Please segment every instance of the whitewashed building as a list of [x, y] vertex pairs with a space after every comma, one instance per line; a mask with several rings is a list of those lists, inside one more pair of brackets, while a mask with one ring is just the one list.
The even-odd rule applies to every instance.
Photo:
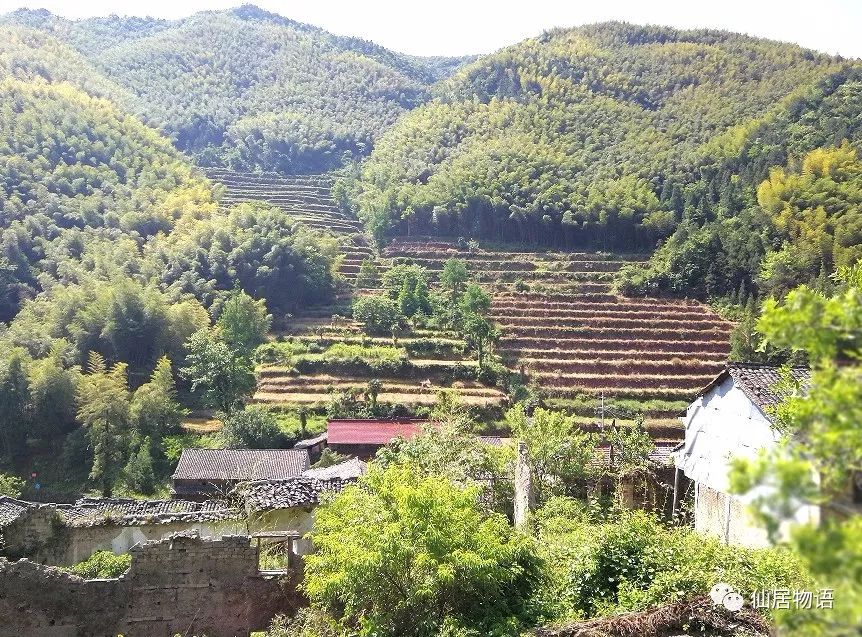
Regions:
[[[685, 427], [685, 440], [673, 455], [677, 471], [690, 480], [694, 495], [694, 526], [697, 531], [716, 536], [728, 543], [760, 548], [769, 544], [766, 530], [750, 514], [750, 498], [730, 494], [729, 477], [733, 458], [756, 458], [760, 451], [774, 448], [781, 438], [770, 412], [784, 398], [780, 386], [782, 376], [779, 367], [744, 363], [731, 363], [691, 403], [683, 420]], [[819, 518], [819, 507], [805, 505], [796, 510], [795, 521], [800, 523], [817, 522]], [[792, 379], [804, 392], [811, 378], [806, 368], [792, 368], [790, 374]]]

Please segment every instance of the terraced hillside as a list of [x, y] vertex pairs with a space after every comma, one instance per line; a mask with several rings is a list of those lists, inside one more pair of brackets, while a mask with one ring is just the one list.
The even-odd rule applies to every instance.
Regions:
[[366, 239], [359, 220], [343, 213], [331, 195], [332, 178], [326, 175], [303, 175], [283, 176], [272, 173], [252, 173], [231, 171], [224, 169], [211, 168], [205, 170], [207, 177], [226, 186], [226, 191], [221, 200], [222, 205], [229, 206], [237, 203], [261, 201], [277, 207], [306, 226], [331, 232], [344, 238], [344, 257], [339, 266], [339, 272], [349, 281], [355, 277], [363, 260], [369, 256], [373, 256], [373, 252]]
[[463, 404], [479, 407], [502, 406], [506, 400], [505, 394], [497, 388], [483, 386], [475, 381], [476, 365], [464, 351], [464, 343], [457, 336], [445, 332], [421, 330], [408, 337], [399, 337], [395, 343], [391, 338], [371, 337], [363, 335], [357, 323], [340, 317], [330, 318], [304, 316], [293, 322], [290, 330], [269, 346], [272, 350], [290, 352], [290, 355], [264, 362], [258, 371], [259, 381], [254, 401], [289, 409], [299, 407], [324, 407], [335, 395], [343, 394], [361, 401], [368, 400], [367, 389], [372, 378], [380, 381], [377, 403], [395, 406], [401, 413], [413, 413], [417, 408], [433, 405], [440, 390], [448, 389], [457, 390]]
[[493, 292], [492, 316], [503, 334], [497, 349], [509, 367], [538, 382], [553, 403], [592, 420], [604, 397], [608, 417], [624, 417], [641, 407], [653, 423], [673, 424], [678, 413], [700, 388], [721, 370], [729, 352], [729, 337], [732, 326], [699, 302], [673, 299], [627, 298], [614, 295], [611, 290], [612, 275], [623, 265], [642, 260], [640, 256], [597, 253], [532, 253], [489, 248], [478, 249], [441, 242], [398, 241], [384, 251], [385, 263], [414, 262], [437, 274], [446, 260], [455, 257], [466, 260], [477, 279]]

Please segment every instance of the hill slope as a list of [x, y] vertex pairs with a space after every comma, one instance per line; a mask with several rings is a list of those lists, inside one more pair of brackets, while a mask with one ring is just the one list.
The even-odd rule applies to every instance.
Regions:
[[427, 87], [459, 61], [406, 57], [360, 39], [340, 37], [247, 5], [230, 11], [201, 13], [179, 21], [111, 17], [69, 21], [43, 11], [17, 11], [4, 20], [49, 32], [78, 50], [103, 73], [136, 96], [136, 112], [171, 136], [180, 149], [197, 154], [205, 164], [293, 172], [317, 172], [339, 165], [344, 153], [363, 156], [379, 135], [403, 113], [428, 99]]
[[547, 33], [477, 60], [437, 87], [437, 99], [409, 113], [381, 138], [364, 170], [359, 201], [364, 218], [378, 237], [389, 231], [457, 236], [468, 235], [562, 245], [594, 245], [627, 249], [648, 248], [675, 228], [688, 207], [696, 213], [700, 193], [684, 187], [698, 176], [698, 168], [716, 149], [709, 142], [756, 118], [790, 96], [839, 69], [841, 61], [794, 46], [724, 32], [688, 31], [610, 23]]

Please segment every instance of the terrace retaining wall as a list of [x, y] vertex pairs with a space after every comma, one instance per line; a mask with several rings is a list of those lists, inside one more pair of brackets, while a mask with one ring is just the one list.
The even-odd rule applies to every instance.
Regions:
[[15, 562], [0, 560], [0, 637], [98, 637], [121, 634], [127, 637], [170, 637], [177, 633], [213, 637], [248, 636], [251, 631], [265, 629], [274, 615], [280, 613], [291, 614], [307, 602], [296, 589], [302, 574], [296, 570], [273, 575], [258, 572], [258, 553], [247, 536], [227, 536], [218, 540], [202, 539], [196, 536], [179, 535], [161, 541], [147, 542], [131, 549], [132, 565], [125, 574], [116, 579], [86, 580], [52, 567], [43, 566], [27, 560]]

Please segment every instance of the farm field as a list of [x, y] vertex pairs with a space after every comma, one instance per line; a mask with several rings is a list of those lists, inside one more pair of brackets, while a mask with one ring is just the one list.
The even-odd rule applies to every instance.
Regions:
[[[549, 405], [571, 411], [587, 424], [600, 417], [601, 404], [609, 418], [630, 423], [637, 412], [643, 412], [650, 426], [667, 429], [679, 427], [676, 418], [697, 391], [721, 370], [729, 353], [729, 337], [732, 325], [701, 303], [685, 299], [625, 298], [612, 293], [613, 276], [622, 266], [645, 262], [646, 255], [597, 252], [531, 251], [513, 247], [418, 238], [397, 239], [376, 255], [364, 236], [359, 221], [341, 212], [330, 192], [331, 177], [321, 175], [283, 177], [208, 168], [208, 177], [225, 185], [222, 204], [261, 201], [274, 205], [309, 227], [328, 230], [344, 238], [344, 257], [338, 268], [347, 283], [352, 283], [364, 258], [375, 258], [380, 274], [395, 265], [407, 263], [423, 266], [434, 283], [448, 258], [464, 259], [471, 277], [493, 295], [491, 317], [502, 334], [495, 350], [505, 365], [540, 387]], [[349, 317], [350, 295], [372, 293], [374, 289], [343, 292], [333, 306], [307, 308], [292, 318], [281, 338], [304, 351], [301, 356], [262, 363], [254, 401], [289, 410], [301, 407], [321, 410], [338, 394], [366, 401], [369, 380], [380, 380], [377, 402], [411, 414], [434, 404], [437, 390], [456, 389], [467, 406], [503, 408], [508, 400], [503, 390], [475, 382], [475, 365], [459, 336], [435, 331], [422, 331], [397, 339], [368, 337]], [[381, 366], [355, 359], [345, 360], [325, 356], [327, 349], [337, 345], [393, 347], [402, 351], [398, 363]], [[423, 343], [434, 343], [434, 352], [423, 351]]]
[[625, 421], [641, 408], [651, 425], [678, 428], [676, 418], [698, 389], [707, 384], [723, 367], [730, 350], [731, 324], [700, 302], [679, 299], [627, 298], [614, 295], [611, 288], [613, 274], [624, 265], [641, 262], [644, 256], [601, 253], [526, 252], [502, 247], [472, 247], [437, 241], [401, 241], [397, 241], [383, 251], [383, 263], [414, 263], [427, 268], [435, 276], [448, 258], [465, 259], [474, 278], [493, 293], [492, 317], [502, 334], [496, 350], [509, 368], [538, 383], [553, 406], [568, 409], [588, 422], [595, 419], [603, 399], [608, 417]]

